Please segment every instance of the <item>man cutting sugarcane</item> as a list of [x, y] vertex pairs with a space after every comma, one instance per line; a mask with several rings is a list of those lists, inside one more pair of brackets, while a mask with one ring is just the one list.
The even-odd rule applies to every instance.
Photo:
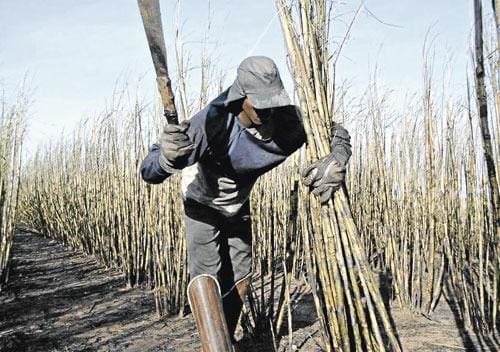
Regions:
[[[258, 177], [278, 165], [305, 143], [306, 139], [299, 109], [290, 103], [290, 99], [283, 86], [277, 67], [271, 59], [261, 56], [247, 57], [239, 66], [236, 79], [231, 86], [190, 119], [180, 124], [166, 124], [158, 144], [153, 144], [140, 169], [142, 177], [148, 183], [157, 184], [183, 169], [182, 182], [182, 195], [184, 202], [189, 272], [191, 280], [188, 286], [188, 297], [198, 327], [203, 351], [218, 351], [231, 350], [231, 342], [237, 324], [252, 272], [252, 242], [249, 199], [251, 190]], [[350, 137], [344, 128], [335, 123], [330, 154], [312, 165], [303, 172], [304, 182], [322, 202], [327, 202], [344, 181], [346, 164], [351, 154]]]

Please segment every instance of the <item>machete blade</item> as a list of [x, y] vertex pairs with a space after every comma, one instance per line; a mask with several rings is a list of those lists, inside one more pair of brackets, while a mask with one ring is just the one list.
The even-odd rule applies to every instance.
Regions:
[[137, 0], [139, 7], [142, 19], [155, 70], [158, 88], [163, 104], [165, 117], [169, 123], [177, 124], [178, 122], [173, 93], [171, 86], [171, 81], [169, 77], [166, 56], [166, 50], [162, 24], [159, 0]]

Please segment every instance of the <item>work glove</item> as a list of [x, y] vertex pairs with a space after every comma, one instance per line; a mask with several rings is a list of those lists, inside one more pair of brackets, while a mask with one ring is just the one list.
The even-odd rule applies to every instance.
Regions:
[[160, 165], [167, 173], [172, 173], [186, 166], [187, 160], [189, 156], [195, 148], [186, 132], [189, 127], [189, 122], [184, 120], [180, 125], [170, 124], [165, 125], [160, 138], [160, 155], [159, 159]]
[[303, 183], [309, 187], [313, 194], [320, 197], [320, 203], [325, 204], [332, 197], [333, 193], [341, 187], [345, 179], [346, 167], [352, 153], [351, 151], [350, 136], [347, 130], [339, 124], [334, 123], [332, 132], [331, 153], [325, 157], [312, 164], [303, 171]]
[[341, 165], [334, 157], [333, 152], [325, 157], [315, 162], [303, 171], [302, 175], [304, 184], [309, 187], [312, 192], [315, 196], [319, 196], [321, 204], [326, 204], [336, 190], [337, 191], [341, 186], [345, 179], [346, 170], [345, 166]]

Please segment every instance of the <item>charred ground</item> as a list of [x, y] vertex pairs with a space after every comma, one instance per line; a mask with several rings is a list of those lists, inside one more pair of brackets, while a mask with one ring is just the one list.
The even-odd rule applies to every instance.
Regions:
[[[53, 240], [29, 233], [17, 233], [15, 240], [9, 283], [0, 295], [0, 351], [199, 351], [199, 345], [194, 321], [191, 315], [182, 318], [174, 317], [158, 317], [155, 312], [154, 298], [150, 290], [139, 288], [127, 288], [124, 276], [115, 270], [104, 268], [93, 258], [64, 247]], [[498, 346], [495, 341], [480, 341], [462, 329], [449, 305], [443, 299], [432, 317], [425, 317], [394, 309], [391, 313], [405, 351], [470, 351], [495, 350]], [[294, 288], [295, 296], [293, 320], [293, 350], [320, 351], [320, 332], [311, 295], [304, 286]], [[272, 336], [264, 336], [258, 339], [247, 336], [237, 345], [239, 351], [274, 351]], [[277, 337], [278, 350], [290, 350], [287, 334]]]

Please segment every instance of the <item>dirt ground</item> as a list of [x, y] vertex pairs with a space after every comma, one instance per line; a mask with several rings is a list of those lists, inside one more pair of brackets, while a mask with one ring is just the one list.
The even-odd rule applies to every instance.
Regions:
[[[104, 268], [93, 258], [64, 247], [52, 240], [28, 233], [19, 233], [15, 237], [9, 283], [0, 294], [0, 351], [199, 351], [199, 343], [192, 314], [182, 318], [157, 316], [151, 291], [139, 288], [126, 289], [124, 276], [113, 270]], [[444, 299], [431, 317], [425, 317], [394, 309], [391, 313], [405, 351], [499, 351], [497, 341], [479, 341], [459, 328], [453, 313]], [[312, 297], [305, 287], [294, 288], [298, 298], [294, 305], [292, 350], [309, 351], [321, 351], [319, 324], [316, 319]], [[238, 344], [237, 351], [274, 351], [272, 336], [265, 336], [260, 339], [245, 337]], [[291, 350], [287, 336], [280, 336], [276, 342], [279, 350]]]

